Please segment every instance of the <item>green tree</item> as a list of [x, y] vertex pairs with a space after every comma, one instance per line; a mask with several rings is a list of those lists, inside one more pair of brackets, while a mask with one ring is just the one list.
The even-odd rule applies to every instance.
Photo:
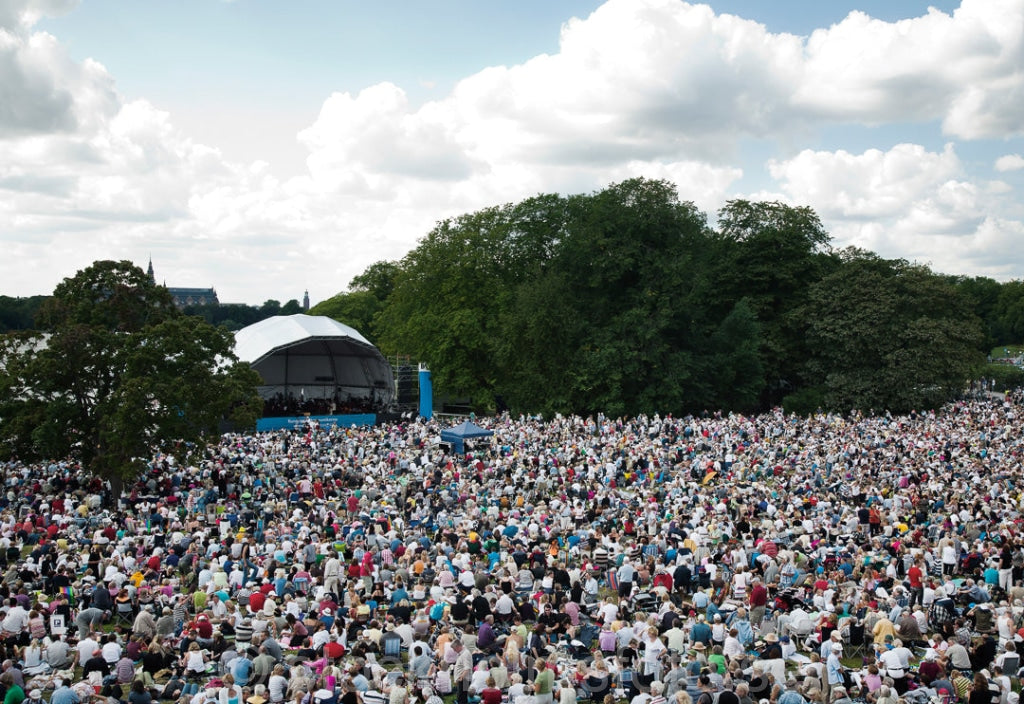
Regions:
[[376, 344], [378, 339], [376, 332], [376, 316], [382, 307], [382, 302], [376, 299], [370, 291], [352, 291], [337, 294], [313, 306], [309, 311], [309, 315], [325, 316], [343, 323], [357, 330], [369, 340]]
[[453, 395], [468, 396], [479, 409], [493, 407], [497, 379], [501, 376], [496, 351], [504, 334], [501, 326], [502, 312], [507, 308], [516, 284], [528, 271], [529, 257], [521, 243], [529, 242], [529, 233], [520, 232], [519, 211], [530, 206], [506, 206], [487, 209], [441, 222], [402, 261], [386, 306], [380, 313], [379, 343], [385, 350], [407, 354], [430, 365], [437, 388]]
[[363, 272], [352, 279], [349, 284], [350, 291], [364, 291], [370, 293], [377, 301], [385, 302], [394, 289], [396, 278], [401, 270], [398, 262], [378, 261], [368, 267]]
[[761, 327], [748, 300], [719, 303], [713, 280], [708, 277], [714, 241], [703, 213], [680, 199], [673, 185], [665, 181], [630, 179], [591, 194], [566, 197], [548, 194], [441, 222], [400, 264], [376, 268], [358, 283], [366, 292], [382, 290], [370, 300], [354, 291], [335, 298], [334, 305], [356, 314], [386, 295], [380, 311], [374, 314], [381, 347], [431, 364], [437, 389], [471, 397], [482, 407], [502, 398], [513, 411], [634, 413], [719, 407], [723, 403], [752, 408], [763, 385]]
[[[395, 286], [395, 282], [401, 271], [399, 264], [394, 262], [377, 261], [349, 282], [349, 291], [340, 293], [310, 308], [310, 314], [327, 316], [352, 327], [357, 330], [372, 342], [378, 343], [380, 338], [377, 317], [386, 304]], [[386, 355], [400, 351], [382, 348]]]
[[993, 279], [986, 277], [950, 277], [951, 282], [970, 304], [975, 315], [982, 320], [986, 336], [981, 345], [981, 350], [988, 350], [998, 343], [997, 336], [998, 322], [996, 312], [1003, 286]]
[[34, 327], [36, 314], [47, 297], [41, 296], [35, 296], [24, 298], [16, 298], [5, 296], [0, 296], [0, 332], [15, 330], [28, 330]]
[[[745, 298], [762, 329], [762, 358], [766, 383], [762, 400], [765, 405], [774, 405], [799, 384], [810, 350], [805, 346], [804, 318], [795, 312], [805, 304], [808, 289], [837, 266], [837, 260], [831, 253], [830, 238], [816, 213], [808, 207], [796, 207], [777, 202], [754, 202], [734, 199], [718, 212], [719, 241], [712, 246], [713, 257], [708, 261], [719, 306], [730, 306]], [[707, 301], [709, 306], [717, 305], [713, 298]]]
[[26, 332], [0, 337], [0, 454], [27, 459], [76, 457], [91, 474], [109, 481], [114, 494], [119, 496], [124, 482], [136, 479], [154, 452], [164, 452], [185, 460], [217, 435], [219, 424], [226, 419], [244, 427], [253, 424], [262, 406], [256, 391], [259, 376], [234, 356], [232, 333], [177, 311], [166, 289], [153, 284], [142, 270], [127, 262], [100, 261], [59, 284], [39, 316], [46, 333]]
[[[592, 195], [571, 197], [568, 201], [568, 217], [554, 248], [552, 267], [566, 278], [565, 287], [579, 334], [568, 348], [570, 358], [563, 377], [570, 387], [571, 408], [558, 410], [601, 411], [612, 414], [681, 410], [696, 402], [705, 381], [699, 373], [699, 347], [709, 332], [691, 294], [699, 277], [695, 259], [708, 234], [705, 216], [690, 203], [681, 201], [673, 185], [664, 181], [632, 179], [610, 186]], [[560, 383], [557, 376], [548, 383]]]
[[1024, 281], [1014, 280], [1003, 284], [993, 311], [993, 334], [997, 344], [1007, 345], [1024, 343]]
[[288, 315], [301, 314], [303, 311], [301, 304], [295, 299], [290, 299], [281, 307], [279, 315]]
[[536, 221], [542, 224], [519, 265], [528, 273], [516, 283], [510, 305], [505, 308], [498, 351], [499, 388], [511, 407], [529, 411], [625, 414], [641, 412], [698, 410], [727, 403], [747, 408], [755, 404], [763, 383], [759, 359], [760, 329], [746, 302], [720, 310], [706, 306], [712, 288], [706, 278], [704, 257], [711, 238], [704, 215], [691, 204], [680, 200], [672, 183], [632, 178], [593, 194], [569, 197], [558, 204], [548, 201]]
[[273, 316], [279, 315], [281, 312], [281, 305], [279, 301], [274, 299], [269, 299], [263, 303], [259, 310], [262, 319]]
[[980, 320], [972, 313], [971, 304], [946, 278], [934, 274], [925, 267], [899, 260], [889, 261], [868, 253], [848, 250], [839, 269], [811, 287], [804, 314], [809, 322], [809, 341], [815, 350], [809, 367], [824, 390], [825, 403], [833, 410], [891, 411], [896, 412], [936, 407], [961, 391], [978, 372], [983, 359], [977, 348], [983, 338]]

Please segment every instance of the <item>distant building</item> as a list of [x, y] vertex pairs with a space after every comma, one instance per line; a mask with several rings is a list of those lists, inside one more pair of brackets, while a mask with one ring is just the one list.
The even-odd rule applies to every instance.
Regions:
[[[168, 289], [174, 301], [175, 305], [181, 308], [200, 305], [219, 305], [217, 294], [214, 288], [200, 288], [168, 287], [165, 282], [164, 287]], [[152, 261], [150, 257], [147, 271], [147, 275], [154, 284], [156, 283]]]
[[308, 312], [310, 305], [308, 290], [307, 289], [304, 293], [302, 308], [304, 312]]

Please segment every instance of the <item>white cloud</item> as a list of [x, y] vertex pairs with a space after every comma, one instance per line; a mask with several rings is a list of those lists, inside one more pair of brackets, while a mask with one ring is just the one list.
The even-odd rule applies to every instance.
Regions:
[[58, 16], [66, 13], [78, 5], [78, 0], [5, 0], [0, 5], [0, 29], [5, 29], [18, 31], [27, 29], [35, 24], [43, 16]]
[[899, 144], [885, 152], [874, 149], [858, 154], [805, 150], [789, 160], [771, 162], [770, 169], [787, 201], [811, 205], [821, 215], [837, 246], [854, 245], [890, 257], [900, 257], [929, 264], [939, 271], [1000, 277], [1018, 276], [1022, 268], [1021, 246], [1024, 224], [1020, 220], [994, 214], [1009, 211], [1012, 188], [1000, 181], [976, 183], [965, 176], [964, 167], [951, 144], [941, 152], [930, 152], [920, 145]]
[[830, 28], [815, 31], [806, 43], [806, 71], [795, 93], [795, 104], [833, 120], [873, 123], [892, 121], [927, 121], [941, 118], [945, 133], [969, 139], [1018, 134], [1024, 129], [1020, 109], [1024, 75], [1019, 69], [1024, 56], [1024, 34], [1021, 27], [1024, 4], [1021, 0], [965, 0], [951, 16], [933, 8], [924, 16], [891, 23], [873, 19], [860, 12], [852, 12], [844, 21]]
[[769, 172], [781, 183], [783, 191], [796, 202], [806, 203], [817, 209], [821, 216], [857, 220], [892, 218], [904, 214], [908, 204], [929, 200], [937, 206], [947, 204], [955, 209], [969, 207], [963, 193], [973, 190], [970, 185], [956, 180], [963, 168], [951, 144], [947, 144], [942, 153], [929, 152], [920, 145], [900, 144], [885, 152], [875, 149], [868, 150], [861, 154], [852, 154], [843, 150], [833, 152], [804, 150], [790, 160], [769, 162]]
[[995, 170], [1002, 172], [1024, 169], [1024, 157], [1018, 154], [1012, 154], [1008, 155], [1005, 155], [997, 159], [995, 163]]
[[1024, 79], [1021, 36], [1011, 19], [1024, 17], [1024, 0], [968, 0], [951, 16], [933, 9], [921, 17], [889, 24], [857, 12], [806, 39], [768, 32], [762, 24], [674, 0], [610, 0], [587, 18], [571, 20], [563, 27], [559, 53], [535, 57], [517, 66], [488, 68], [459, 82], [449, 96], [415, 108], [397, 86], [382, 83], [355, 95], [335, 94], [326, 101], [316, 122], [299, 137], [311, 152], [308, 162], [315, 178], [346, 188], [371, 187], [372, 175], [408, 176], [430, 180], [465, 181], [511, 173], [523, 165], [542, 171], [571, 167], [586, 171], [615, 170], [628, 163], [704, 161], [730, 166], [740, 137], [791, 139], [816, 125], [851, 122], [877, 124], [892, 121], [943, 121], [947, 133], [968, 138], [1018, 134], [1024, 125], [1012, 96]]
[[[681, 195], [712, 214], [764, 162], [740, 164], [744, 140], [769, 146], [794, 143], [822, 127], [839, 124], [936, 123], [955, 139], [1011, 138], [1024, 130], [1019, 104], [1024, 77], [1024, 0], [966, 0], [951, 16], [935, 10], [917, 18], [887, 24], [858, 12], [805, 38], [770, 32], [761, 24], [676, 0], [610, 0], [588, 17], [565, 23], [558, 52], [465, 76], [445, 97], [416, 106], [399, 86], [386, 83], [329, 95], [297, 139], [308, 152], [306, 174], [280, 182], [263, 163], [231, 163], [216, 149], [196, 143], [176, 128], [173, 116], [144, 100], [127, 100], [116, 92], [114, 78], [96, 61], [74, 62], [54, 36], [31, 30], [39, 14], [59, 12], [72, 2], [15, 0], [0, 7], [0, 230], [13, 258], [66, 260], [69, 270], [23, 267], [2, 276], [9, 286], [38, 293], [94, 258], [154, 255], [159, 271], [181, 272], [168, 283], [206, 285], [219, 281], [225, 299], [256, 301], [287, 286], [309, 285], [315, 298], [333, 294], [373, 260], [401, 257], [438, 219], [543, 192], [587, 192], [636, 175], [676, 181]], [[960, 246], [991, 245], [1009, 266], [1020, 223], [1011, 207], [1011, 185], [973, 179], [951, 143], [938, 153], [911, 143], [882, 151], [809, 150], [767, 162], [771, 182], [758, 194], [816, 207], [841, 241], [932, 262], [939, 255], [994, 268]], [[1024, 159], [1014, 153], [995, 161], [999, 172], [1024, 168]], [[257, 125], [238, 126], [268, 139]]]

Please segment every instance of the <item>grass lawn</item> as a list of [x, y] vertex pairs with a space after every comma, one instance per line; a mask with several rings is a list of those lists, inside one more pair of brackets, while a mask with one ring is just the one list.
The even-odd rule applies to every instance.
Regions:
[[1024, 353], [1024, 345], [1003, 345], [994, 347], [990, 353], [990, 356], [994, 359], [1009, 357], [1015, 357]]

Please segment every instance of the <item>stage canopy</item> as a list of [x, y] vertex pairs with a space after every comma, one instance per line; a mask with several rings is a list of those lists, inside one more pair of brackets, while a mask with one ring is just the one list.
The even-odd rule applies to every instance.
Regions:
[[259, 390], [264, 399], [328, 399], [337, 401], [360, 400], [375, 405], [385, 406], [395, 401], [394, 379], [390, 365], [380, 351], [354, 329], [328, 317], [298, 314], [287, 316], [275, 316], [246, 327], [236, 333], [236, 353], [241, 361], [249, 363], [262, 377], [263, 383]]

